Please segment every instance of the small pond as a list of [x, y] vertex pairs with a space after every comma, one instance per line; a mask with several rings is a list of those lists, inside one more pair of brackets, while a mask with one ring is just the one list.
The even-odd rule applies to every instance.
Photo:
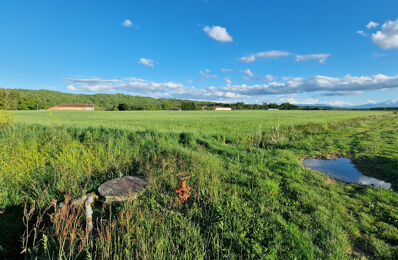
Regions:
[[324, 173], [333, 178], [344, 182], [351, 183], [381, 187], [387, 189], [391, 189], [391, 184], [375, 178], [369, 177], [364, 175], [357, 169], [355, 167], [351, 160], [347, 158], [339, 158], [337, 159], [328, 160], [318, 159], [305, 159], [303, 163], [305, 167]]

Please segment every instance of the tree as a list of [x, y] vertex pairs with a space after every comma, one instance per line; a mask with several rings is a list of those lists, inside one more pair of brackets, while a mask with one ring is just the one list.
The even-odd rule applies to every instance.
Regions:
[[279, 109], [284, 110], [298, 110], [299, 108], [298, 106], [290, 104], [291, 103], [284, 103], [280, 105], [279, 108]]
[[117, 108], [118, 108], [119, 111], [125, 111], [129, 110], [129, 106], [127, 104], [123, 103], [119, 104]]
[[245, 108], [245, 103], [243, 102], [237, 102], [235, 105], [236, 110], [241, 110]]
[[274, 109], [278, 109], [280, 107], [275, 103], [271, 103], [267, 106], [270, 108]]
[[105, 110], [108, 111], [118, 111], [118, 104], [114, 104], [110, 106]]
[[186, 102], [182, 102], [181, 107], [182, 110], [197, 110], [197, 108], [196, 104], [192, 101], [184, 101]]

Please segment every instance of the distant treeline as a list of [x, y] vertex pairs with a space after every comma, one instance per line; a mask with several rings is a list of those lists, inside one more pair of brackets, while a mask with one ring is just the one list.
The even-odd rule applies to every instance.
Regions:
[[96, 94], [92, 95], [78, 94], [64, 93], [56, 91], [44, 90], [5, 89], [0, 89], [0, 109], [15, 110], [30, 110], [45, 109], [62, 104], [94, 104], [96, 110], [106, 110], [110, 111], [115, 110], [163, 110], [178, 109], [183, 101], [184, 100], [172, 99], [158, 99], [146, 97], [118, 94]]
[[56, 91], [44, 90], [7, 89], [6, 89], [0, 88], [0, 109], [7, 110], [34, 110], [47, 109], [62, 104], [94, 104], [96, 110], [115, 111], [140, 110], [198, 110], [202, 109], [211, 110], [217, 106], [230, 107], [235, 110], [253, 110], [268, 109], [293, 110], [303, 109], [304, 110], [319, 110], [332, 109], [327, 107], [301, 107], [287, 103], [279, 104], [272, 103], [254, 104], [246, 104], [242, 102], [232, 103], [221, 103], [201, 101], [193, 101], [178, 99], [174, 99], [156, 98], [118, 94], [96, 94], [92, 95], [64, 93]]
[[398, 107], [373, 107], [375, 108], [370, 108], [370, 110], [385, 110], [394, 111], [398, 111]]

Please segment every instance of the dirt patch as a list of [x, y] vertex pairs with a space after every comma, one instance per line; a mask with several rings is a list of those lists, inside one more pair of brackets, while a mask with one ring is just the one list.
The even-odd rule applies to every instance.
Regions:
[[332, 184], [337, 183], [335, 182], [337, 181], [332, 178], [328, 176], [327, 177], [325, 181], [326, 184]]
[[364, 260], [371, 259], [371, 255], [365, 252], [358, 247], [356, 246], [354, 246], [354, 247], [350, 249], [350, 254], [356, 258], [358, 258]]
[[324, 160], [337, 159], [343, 157], [348, 158], [348, 157], [342, 154], [337, 153], [335, 154], [330, 154], [314, 156], [305, 156], [300, 158], [299, 161], [302, 164], [305, 159], [326, 159]]

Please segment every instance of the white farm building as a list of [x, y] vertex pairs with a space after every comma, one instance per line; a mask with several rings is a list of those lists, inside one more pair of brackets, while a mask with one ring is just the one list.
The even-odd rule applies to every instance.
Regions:
[[228, 111], [233, 110], [229, 107], [215, 107], [215, 110], [218, 111]]

